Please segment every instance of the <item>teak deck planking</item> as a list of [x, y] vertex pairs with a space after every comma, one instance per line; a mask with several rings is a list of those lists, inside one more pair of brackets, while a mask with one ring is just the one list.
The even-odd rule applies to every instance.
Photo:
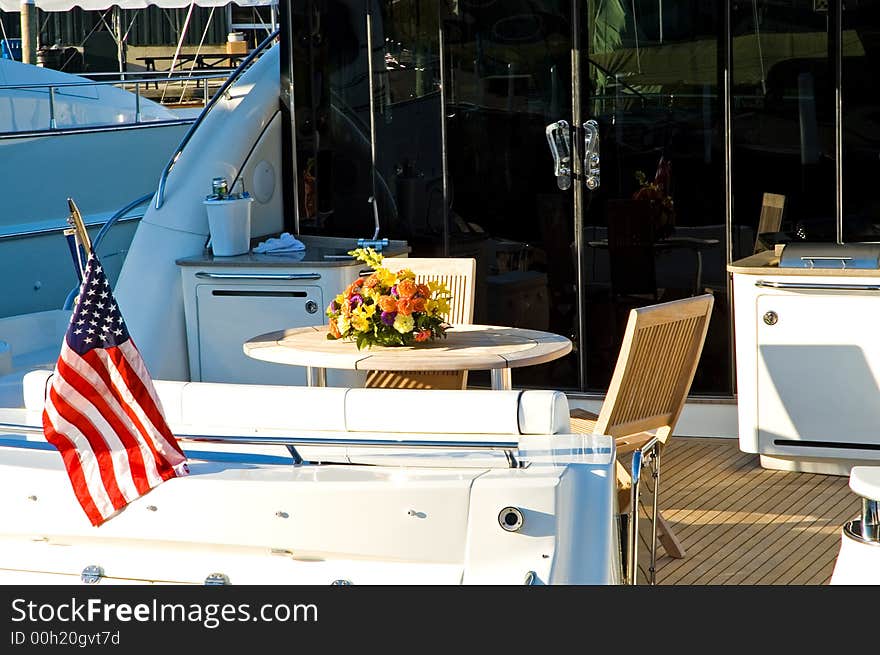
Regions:
[[[672, 559], [658, 543], [656, 583], [660, 585], [825, 585], [830, 581], [840, 544], [840, 533], [843, 523], [858, 515], [860, 499], [849, 489], [847, 477], [762, 469], [757, 455], [740, 452], [736, 439], [672, 437], [662, 453], [660, 475], [660, 507], [687, 553], [683, 559]], [[651, 527], [649, 521], [640, 520], [640, 582], [645, 583], [649, 560], [648, 543]], [[649, 508], [651, 500], [649, 489], [643, 489], [642, 505]]]

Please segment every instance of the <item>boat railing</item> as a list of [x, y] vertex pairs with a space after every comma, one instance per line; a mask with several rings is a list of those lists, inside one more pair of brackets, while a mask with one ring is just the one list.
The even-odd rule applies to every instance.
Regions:
[[[8, 84], [0, 85], [0, 90], [30, 91], [47, 94], [48, 108], [48, 123], [45, 128], [22, 131], [0, 132], [0, 138], [7, 138], [51, 132], [92, 130], [104, 128], [118, 129], [123, 126], [192, 123], [197, 119], [193, 116], [182, 116], [178, 119], [154, 119], [144, 120], [140, 101], [147, 96], [145, 92], [151, 85], [157, 88], [163, 84], [167, 90], [171, 84], [184, 88], [179, 101], [173, 104], [182, 104], [182, 97], [188, 84], [194, 83], [203, 90], [201, 106], [206, 107], [209, 101], [209, 94], [212, 86], [222, 87], [222, 80], [227, 80], [230, 74], [229, 70], [219, 71], [215, 70], [195, 75], [157, 76], [153, 71], [148, 75], [131, 80], [110, 79], [89, 81], [27, 84]], [[79, 90], [110, 86], [133, 91], [133, 120], [119, 122], [93, 123], [79, 126], [59, 127], [57, 118], [58, 112], [58, 95]], [[126, 73], [127, 76], [136, 76], [138, 73]]]
[[[211, 89], [219, 87], [236, 69], [211, 67], [161, 71], [101, 72], [87, 74], [88, 78], [103, 82], [105, 78], [119, 88], [129, 90], [133, 88], [138, 95], [146, 95], [140, 92], [153, 86], [157, 91], [161, 84], [162, 90], [158, 101], [165, 106], [182, 104], [188, 99], [190, 105], [196, 104], [205, 107], [211, 98]], [[194, 89], [201, 92], [187, 95], [191, 82], [195, 82]], [[177, 100], [169, 99], [172, 93], [179, 92]]]
[[160, 209], [164, 201], [165, 187], [167, 183], [167, 178], [184, 149], [195, 132], [219, 100], [226, 92], [251, 65], [257, 59], [271, 46], [280, 33], [280, 29], [276, 29], [251, 51], [249, 55], [241, 62], [236, 70], [232, 73], [215, 93], [189, 129], [172, 155], [162, 172], [155, 198], [155, 208]]
[[[410, 449], [499, 451], [504, 452], [509, 468], [521, 468], [522, 464], [516, 457], [519, 447], [518, 441], [475, 441], [453, 440], [407, 440], [349, 437], [300, 437], [264, 436], [214, 435], [179, 433], [175, 432], [175, 438], [181, 442], [208, 443], [242, 446], [249, 445], [286, 447], [292, 458], [294, 464], [305, 463], [295, 447], [312, 447], [317, 446]], [[5, 431], [24, 434], [43, 434], [42, 426], [23, 424], [0, 422], [0, 431]], [[23, 442], [24, 447], [33, 442]]]
[[630, 585], [637, 585], [638, 564], [638, 546], [640, 541], [639, 526], [642, 476], [645, 466], [649, 467], [653, 484], [650, 490], [652, 494], [652, 506], [650, 515], [651, 531], [649, 562], [647, 574], [649, 584], [654, 585], [656, 581], [656, 553], [658, 506], [660, 473], [660, 441], [656, 436], [633, 452], [631, 467], [632, 483], [626, 549], [625, 581]]
[[[95, 237], [92, 241], [92, 248], [96, 252], [111, 227], [137, 207], [147, 203], [152, 199], [153, 192], [143, 195], [132, 201], [116, 212], [103, 224]], [[80, 286], [75, 285], [68, 294], [65, 300], [62, 308], [66, 310], [72, 309], [74, 303]], [[86, 227], [91, 227], [87, 223]]]

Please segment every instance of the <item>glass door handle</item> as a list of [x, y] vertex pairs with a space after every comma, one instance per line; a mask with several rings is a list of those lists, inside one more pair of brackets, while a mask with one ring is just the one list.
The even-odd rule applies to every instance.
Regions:
[[568, 190], [571, 186], [571, 146], [570, 127], [568, 121], [560, 120], [547, 126], [545, 132], [546, 136], [554, 161], [554, 171], [559, 189]]
[[593, 191], [599, 188], [600, 184], [600, 141], [598, 123], [592, 119], [587, 121], [583, 124], [584, 134], [584, 162], [583, 169], [586, 175], [585, 180], [585, 184], [588, 190]]

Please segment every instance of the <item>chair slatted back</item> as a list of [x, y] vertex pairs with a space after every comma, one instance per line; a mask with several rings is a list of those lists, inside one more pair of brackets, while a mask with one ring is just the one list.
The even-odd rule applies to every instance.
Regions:
[[762, 234], [779, 232], [781, 227], [785, 203], [785, 196], [771, 193], [764, 193], [754, 249], [754, 254], [768, 249], [760, 238]]
[[662, 442], [666, 440], [674, 427], [685, 403], [700, 357], [708, 328], [714, 298], [709, 294], [631, 310], [616, 366], [596, 424], [595, 432], [618, 437], [654, 430]]
[[[452, 295], [448, 322], [454, 324], [469, 324], [473, 322], [476, 263], [475, 258], [386, 258], [382, 265], [395, 272], [406, 267], [415, 273], [417, 284], [435, 281], [444, 282]], [[422, 388], [445, 389], [465, 389], [467, 382], [467, 371], [396, 371], [392, 372], [376, 371], [367, 375], [366, 387], [379, 388]]]

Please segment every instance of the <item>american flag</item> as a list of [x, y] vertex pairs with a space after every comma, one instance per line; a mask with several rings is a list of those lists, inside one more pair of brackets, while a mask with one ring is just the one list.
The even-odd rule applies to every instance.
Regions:
[[88, 260], [78, 299], [63, 343], [42, 416], [45, 436], [60, 452], [76, 496], [91, 523], [96, 526], [165, 480], [186, 473], [186, 458], [166, 423], [157, 394], [146, 367], [129, 334], [111, 291], [109, 282], [97, 258], [92, 254]]

